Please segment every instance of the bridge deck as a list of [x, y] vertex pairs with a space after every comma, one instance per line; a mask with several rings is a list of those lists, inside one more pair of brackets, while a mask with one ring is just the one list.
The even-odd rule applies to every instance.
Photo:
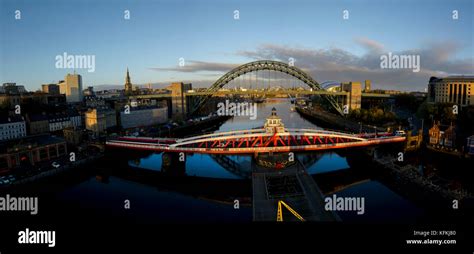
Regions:
[[314, 129], [288, 129], [284, 132], [278, 133], [268, 133], [263, 129], [246, 130], [208, 134], [178, 139], [149, 138], [137, 137], [120, 137], [116, 139], [107, 140], [106, 145], [110, 147], [115, 147], [158, 151], [165, 152], [183, 152], [213, 154], [246, 154], [270, 152], [313, 151], [378, 145], [383, 144], [399, 142], [404, 142], [406, 138], [385, 133], [375, 134], [352, 134]]
[[[337, 214], [324, 210], [324, 196], [312, 178], [306, 171], [303, 165], [298, 161], [294, 165], [282, 170], [265, 169], [254, 165], [252, 176], [253, 194], [253, 211], [254, 221], [277, 221], [278, 201], [283, 201], [287, 204], [307, 221], [336, 221], [340, 220]], [[289, 212], [286, 208], [282, 208], [283, 212], [283, 221], [298, 221], [298, 219]]]

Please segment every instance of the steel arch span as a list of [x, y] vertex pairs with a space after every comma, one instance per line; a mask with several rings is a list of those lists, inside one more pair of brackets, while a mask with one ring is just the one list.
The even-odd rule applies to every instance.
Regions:
[[[296, 67], [282, 62], [270, 60], [260, 60], [258, 61], [250, 62], [239, 66], [235, 68], [228, 72], [216, 81], [207, 91], [209, 95], [204, 96], [199, 99], [194, 106], [191, 111], [193, 113], [203, 106], [210, 97], [221, 88], [233, 80], [244, 74], [255, 71], [266, 70], [278, 71], [289, 75], [301, 81], [307, 85], [314, 90], [323, 90], [320, 84], [309, 75], [302, 70]], [[329, 95], [322, 95], [340, 114], [344, 114], [342, 108], [337, 102], [336, 97]]]

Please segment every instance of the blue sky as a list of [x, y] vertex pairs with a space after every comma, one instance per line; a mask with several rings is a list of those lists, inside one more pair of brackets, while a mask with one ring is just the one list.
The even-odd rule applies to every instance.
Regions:
[[[70, 1], [50, 0], [0, 0], [0, 82], [16, 82], [32, 90], [38, 89], [42, 83], [56, 82], [73, 70], [55, 69], [55, 56], [64, 53], [82, 55], [96, 55], [96, 71], [90, 74], [85, 70], [77, 70], [83, 77], [84, 85], [123, 84], [126, 67], [130, 68], [133, 83], [205, 80], [212, 81], [224, 74], [228, 64], [242, 64], [264, 56], [282, 58], [296, 54], [296, 63], [309, 70], [318, 81], [333, 80], [362, 79], [365, 73], [367, 79], [372, 79], [382, 87], [392, 85], [409, 90], [424, 87], [430, 75], [437, 72], [441, 74], [472, 74], [474, 53], [474, 31], [473, 0], [420, 1], [375, 1], [281, 1], [233, 1], [111, 0], [74, 0]], [[418, 74], [389, 72], [381, 73], [375, 69], [373, 74], [362, 71], [371, 67], [364, 59], [374, 58], [373, 49], [378, 47], [383, 48], [379, 52], [417, 52], [429, 60], [430, 67]], [[349, 64], [337, 62], [338, 52], [358, 61], [353, 69]], [[320, 61], [332, 61], [345, 71], [360, 68], [359, 72], [336, 72]], [[184, 72], [176, 68], [180, 56], [195, 68]], [[452, 10], [459, 10], [460, 19], [455, 21], [451, 19]], [[240, 20], [233, 20], [233, 10], [240, 10]], [[349, 20], [342, 20], [342, 10], [349, 10]], [[123, 19], [124, 10], [130, 10], [131, 20]], [[15, 10], [21, 10], [22, 20], [15, 20]], [[411, 87], [402, 87], [409, 82]], [[320, 59], [321, 54], [328, 58]]]

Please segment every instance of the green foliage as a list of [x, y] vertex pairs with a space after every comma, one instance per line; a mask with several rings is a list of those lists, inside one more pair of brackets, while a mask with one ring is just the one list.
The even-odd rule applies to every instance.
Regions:
[[449, 124], [454, 121], [455, 121], [457, 117], [456, 116], [453, 112], [453, 104], [444, 103], [442, 104], [437, 104], [429, 103], [425, 101], [418, 109], [416, 113], [417, 117], [423, 119], [432, 119], [436, 121], [440, 121], [445, 124]]
[[349, 118], [354, 119], [352, 120], [360, 121], [364, 123], [377, 124], [379, 125], [395, 121], [396, 117], [394, 113], [389, 111], [384, 111], [383, 109], [379, 108], [373, 108], [369, 109], [362, 109], [352, 110], [349, 115]]
[[400, 95], [395, 95], [395, 105], [400, 108], [404, 108], [410, 110], [408, 111], [414, 112], [418, 109], [420, 105], [420, 101], [414, 95], [410, 94], [398, 94]]

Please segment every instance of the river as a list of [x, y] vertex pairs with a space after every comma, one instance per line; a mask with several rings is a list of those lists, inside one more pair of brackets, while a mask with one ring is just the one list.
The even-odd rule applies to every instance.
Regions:
[[[59, 203], [63, 202], [72, 207], [79, 207], [91, 216], [107, 216], [124, 217], [132, 221], [141, 223], [182, 222], [252, 222], [251, 191], [248, 176], [252, 160], [251, 156], [227, 156], [239, 166], [239, 173], [225, 168], [209, 155], [195, 154], [187, 156], [184, 168], [178, 178], [211, 179], [213, 183], [200, 185], [197, 194], [185, 186], [180, 189], [182, 185], [173, 185], [173, 180], [169, 176], [155, 184], [139, 177], [126, 177], [135, 171], [155, 173], [158, 180], [162, 169], [162, 154], [141, 154], [133, 159], [119, 163], [129, 163], [121, 166], [129, 168], [127, 172], [117, 175], [113, 172], [117, 165], [111, 165], [105, 180], [93, 174], [81, 181], [63, 189], [53, 198]], [[330, 177], [333, 172], [336, 177], [345, 178], [346, 173], [355, 178], [354, 182], [340, 181], [345, 186], [327, 194], [342, 197], [365, 197], [365, 213], [360, 215], [350, 211], [338, 213], [342, 220], [348, 222], [401, 222], [408, 223], [416, 221], [422, 214], [422, 209], [366, 173], [363, 165], [351, 166], [345, 156], [334, 152], [315, 153], [297, 155], [300, 160], [306, 160], [307, 170], [321, 186], [326, 183], [318, 181], [320, 175], [322, 179], [331, 179], [331, 184], [338, 184], [338, 180]], [[258, 114], [256, 120], [250, 120], [248, 116], [241, 116], [232, 118], [219, 127], [218, 131], [227, 131], [262, 127], [273, 106], [287, 128], [320, 128], [312, 123], [300, 117], [298, 113], [290, 110], [291, 104], [287, 99], [274, 99], [258, 105]], [[208, 187], [220, 181], [245, 182], [237, 188], [247, 188], [242, 195], [239, 189], [234, 196], [232, 190], [236, 186]], [[233, 199], [245, 199], [239, 209], [234, 209]], [[124, 209], [125, 202], [129, 202], [130, 209]], [[229, 199], [216, 198], [226, 194]]]

